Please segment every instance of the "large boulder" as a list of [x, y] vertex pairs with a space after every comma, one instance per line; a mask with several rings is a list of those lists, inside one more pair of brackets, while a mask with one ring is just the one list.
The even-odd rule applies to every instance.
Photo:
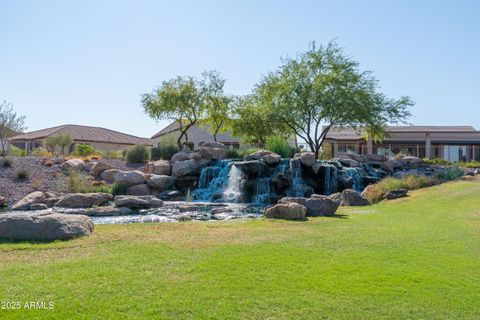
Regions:
[[342, 192], [342, 196], [343, 200], [342, 201], [342, 205], [347, 206], [365, 206], [370, 204], [369, 201], [356, 191], [352, 189], [347, 189]]
[[171, 175], [171, 166], [169, 161], [167, 160], [156, 160], [158, 161], [150, 162], [148, 164], [148, 172], [152, 174], [165, 175]]
[[316, 162], [316, 154], [313, 152], [301, 152], [303, 153], [298, 153], [294, 155], [294, 158], [300, 159], [301, 163], [305, 166], [310, 167]]
[[361, 166], [359, 162], [353, 159], [348, 159], [348, 158], [346, 159], [338, 159], [338, 161], [343, 165], [341, 166], [348, 167], [359, 167]]
[[7, 205], [7, 201], [5, 197], [1, 196], [0, 197], [0, 207], [8, 206]]
[[29, 194], [17, 202], [13, 205], [12, 210], [30, 210], [30, 206], [41, 203], [45, 203], [45, 197], [43, 192], [40, 191], [36, 191]]
[[151, 195], [141, 196], [118, 195], [114, 198], [114, 202], [116, 207], [126, 207], [136, 209], [156, 207], [163, 207], [163, 201]]
[[379, 162], [386, 161], [389, 159], [386, 156], [378, 154], [369, 154], [365, 156], [367, 161], [372, 162]]
[[191, 159], [191, 152], [180, 151], [180, 152], [174, 154], [171, 158], [171, 162], [175, 162], [189, 160]]
[[127, 215], [136, 213], [136, 211], [126, 207], [104, 206], [99, 207], [85, 208], [56, 208], [56, 212], [67, 214], [79, 214], [89, 216], [112, 216]]
[[187, 160], [174, 162], [172, 164], [172, 176], [179, 177], [193, 175], [197, 174], [201, 165], [202, 164], [198, 161], [193, 159], [192, 159]]
[[408, 165], [418, 165], [423, 163], [423, 160], [417, 157], [411, 156], [405, 156], [407, 157], [403, 157], [402, 160], [404, 162]]
[[366, 156], [355, 153], [339, 152], [336, 156], [340, 159], [351, 159], [361, 163], [366, 161]]
[[260, 160], [264, 162], [265, 164], [270, 165], [276, 164], [280, 162], [281, 158], [281, 156], [273, 152], [266, 150], [260, 150], [256, 152], [245, 156], [244, 155], [244, 160], [247, 161], [256, 160]]
[[304, 206], [297, 203], [281, 203], [265, 209], [264, 214], [266, 218], [275, 219], [298, 220], [305, 220], [307, 210]]
[[122, 172], [121, 170], [117, 169], [107, 169], [100, 174], [100, 178], [106, 182], [109, 183], [113, 183], [115, 182], [115, 178], [114, 178], [117, 173]]
[[82, 171], [84, 167], [85, 164], [83, 160], [79, 159], [71, 159], [66, 161], [60, 166], [62, 170], [67, 171], [73, 169], [73, 170]]
[[338, 208], [340, 204], [325, 196], [318, 195], [314, 194], [316, 195], [312, 195], [312, 198], [294, 197], [285, 197], [280, 199], [279, 203], [297, 203], [307, 208], [306, 216], [329, 216], [334, 215]]
[[268, 167], [265, 163], [260, 160], [249, 160], [251, 161], [246, 161], [232, 162], [231, 165], [235, 166], [241, 170], [241, 171], [250, 176], [262, 176], [268, 173]]
[[0, 216], [0, 238], [4, 239], [15, 240], [38, 241], [65, 240], [83, 236], [90, 235], [94, 229], [94, 225], [89, 217], [82, 215], [68, 215], [57, 213], [26, 214], [18, 213], [4, 214]]
[[112, 168], [111, 166], [103, 162], [97, 162], [96, 164], [95, 162], [90, 171], [90, 174], [94, 177], [100, 177], [103, 172]]
[[158, 191], [163, 191], [167, 190], [172, 187], [175, 182], [175, 178], [172, 177], [167, 175], [154, 175], [156, 174], [152, 175], [148, 178], [147, 183], [149, 187]]
[[406, 197], [408, 193], [408, 190], [406, 189], [394, 189], [396, 190], [391, 190], [386, 192], [383, 196], [383, 199], [388, 200], [398, 199], [399, 198]]
[[128, 186], [127, 192], [126, 190], [127, 195], [135, 195], [137, 196], [150, 195], [150, 190], [148, 186], [148, 185], [143, 183], [143, 184], [134, 185], [129, 187]]
[[199, 152], [203, 157], [207, 159], [220, 160], [225, 158], [226, 154], [226, 146], [220, 143], [216, 142], [208, 142], [203, 144], [202, 144], [200, 148], [199, 147]]
[[55, 203], [55, 207], [74, 208], [84, 208], [96, 206], [100, 206], [106, 204], [112, 200], [112, 195], [105, 193], [71, 193], [73, 194], [68, 194], [60, 199], [59, 201]]
[[143, 172], [137, 171], [119, 171], [121, 172], [117, 172], [114, 176], [114, 180], [117, 184], [125, 186], [130, 186], [145, 183], [145, 175]]

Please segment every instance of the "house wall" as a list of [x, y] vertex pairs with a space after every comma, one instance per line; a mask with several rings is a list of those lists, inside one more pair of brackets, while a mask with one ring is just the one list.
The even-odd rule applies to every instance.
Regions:
[[[75, 150], [76, 145], [81, 144], [88, 144], [97, 150], [109, 152], [114, 151], [121, 151], [134, 145], [130, 144], [109, 143], [101, 142], [96, 142], [82, 141], [74, 140], [74, 143], [68, 151], [66, 150], [64, 151], [69, 153]], [[10, 142], [16, 146], [23, 150], [27, 150], [27, 153], [30, 154], [32, 150], [41, 146], [45, 148], [44, 140], [31, 141], [21, 140], [17, 140]], [[55, 151], [57, 153], [62, 153], [62, 151], [58, 146]]]

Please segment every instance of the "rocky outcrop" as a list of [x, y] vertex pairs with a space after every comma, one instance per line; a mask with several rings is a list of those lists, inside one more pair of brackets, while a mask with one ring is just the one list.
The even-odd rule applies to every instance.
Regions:
[[0, 215], [0, 238], [12, 240], [40, 241], [65, 240], [83, 236], [89, 235], [94, 231], [94, 226], [90, 218], [83, 215], [68, 215], [57, 213], [27, 214], [15, 213]]
[[265, 164], [270, 165], [276, 164], [281, 161], [281, 156], [273, 152], [266, 150], [261, 150], [254, 153], [244, 156], [244, 161], [259, 160], [264, 162]]
[[199, 175], [200, 171], [200, 168], [210, 163], [211, 159], [203, 156], [198, 152], [186, 152], [182, 151], [177, 153], [173, 155], [171, 160], [172, 176], [179, 177], [195, 175]]
[[98, 163], [94, 163], [90, 171], [90, 174], [94, 177], [100, 177], [101, 175], [104, 171], [112, 169], [113, 168], [109, 165], [103, 162], [96, 162]]
[[226, 146], [220, 143], [216, 142], [209, 142], [202, 144], [199, 149], [199, 153], [205, 158], [207, 159], [220, 160], [225, 158], [226, 154]]
[[370, 204], [369, 201], [356, 191], [351, 189], [347, 189], [342, 192], [342, 205], [347, 206], [365, 206]]
[[68, 194], [60, 199], [55, 205], [56, 207], [73, 208], [84, 208], [96, 206], [100, 206], [106, 204], [112, 200], [112, 195], [105, 193], [71, 193], [73, 194]]
[[127, 195], [134, 195], [138, 196], [149, 195], [150, 193], [150, 189], [147, 184], [137, 184], [139, 185], [135, 185], [128, 187], [127, 192], [126, 190]]
[[236, 166], [238, 168], [244, 173], [250, 176], [262, 176], [268, 173], [268, 167], [265, 162], [263, 162], [260, 160], [249, 160], [251, 161], [232, 162], [231, 164], [232, 166]]
[[7, 206], [7, 201], [5, 197], [1, 196], [0, 197], [0, 208], [3, 207]]
[[312, 216], [310, 217], [319, 216], [329, 216], [334, 215], [337, 210], [339, 206], [339, 203], [332, 200], [325, 196], [314, 194], [311, 198], [295, 197], [285, 197], [280, 199], [279, 203], [297, 203], [307, 208], [306, 216]]
[[406, 189], [394, 189], [396, 190], [391, 190], [386, 192], [383, 196], [383, 199], [388, 200], [392, 200], [404, 197], [406, 197], [408, 193], [408, 190]]
[[303, 153], [298, 153], [294, 155], [294, 158], [299, 159], [304, 166], [311, 167], [316, 161], [316, 154], [312, 152], [301, 152]]
[[305, 206], [297, 203], [281, 203], [265, 209], [264, 214], [265, 218], [275, 219], [298, 220], [305, 220], [307, 210]]
[[167, 160], [158, 160], [153, 162], [149, 162], [147, 165], [148, 172], [152, 174], [161, 175], [171, 175], [171, 166], [169, 161]]
[[151, 195], [143, 196], [139, 196], [119, 195], [114, 198], [114, 202], [116, 207], [126, 207], [136, 209], [156, 207], [163, 207], [163, 201]]
[[122, 172], [121, 170], [117, 169], [107, 169], [100, 174], [101, 179], [108, 183], [113, 183], [115, 182], [115, 178], [114, 178], [117, 173]]
[[137, 212], [127, 207], [103, 206], [98, 207], [86, 208], [56, 208], [56, 212], [67, 214], [79, 214], [89, 216], [112, 216], [127, 215], [132, 214]]
[[167, 175], [154, 175], [156, 174], [152, 175], [148, 178], [147, 183], [149, 187], [158, 191], [164, 191], [169, 189], [173, 186], [175, 182], [175, 178], [172, 177]]
[[29, 194], [23, 198], [13, 205], [12, 210], [30, 210], [30, 206], [41, 203], [45, 203], [45, 197], [43, 192], [39, 191], [36, 191]]
[[80, 159], [71, 159], [66, 161], [60, 166], [62, 170], [67, 171], [73, 169], [73, 170], [82, 171], [84, 167], [85, 163]]
[[137, 171], [119, 171], [121, 172], [117, 172], [114, 176], [114, 180], [117, 184], [125, 186], [131, 186], [145, 183], [145, 176], [143, 172]]

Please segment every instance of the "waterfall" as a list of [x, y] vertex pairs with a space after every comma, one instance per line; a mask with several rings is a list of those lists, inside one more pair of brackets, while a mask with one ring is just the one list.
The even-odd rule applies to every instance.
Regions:
[[226, 202], [238, 202], [242, 197], [242, 186], [245, 179], [245, 175], [236, 165], [232, 165], [228, 175], [227, 185], [225, 190], [223, 192], [223, 197]]
[[324, 183], [324, 191], [325, 195], [330, 195], [336, 192], [337, 192], [337, 179], [338, 181], [337, 172], [337, 168], [333, 165], [329, 164], [325, 164], [324, 166], [325, 170]]
[[192, 192], [192, 196], [194, 200], [207, 201], [212, 201], [215, 194], [217, 194], [225, 189], [228, 183], [230, 169], [231, 166], [229, 165], [230, 161], [226, 160], [222, 160], [220, 161], [216, 161], [213, 166], [206, 167], [202, 169], [199, 180], [198, 188]]
[[287, 192], [287, 196], [292, 197], [303, 197], [306, 195], [307, 191], [307, 187], [302, 177], [302, 172], [301, 163], [299, 159], [291, 159], [290, 162], [290, 169], [292, 172], [292, 184], [290, 187]]
[[363, 178], [361, 174], [360, 175], [361, 168], [356, 168], [353, 167], [349, 168], [345, 168], [345, 172], [347, 176], [352, 178], [353, 183], [352, 185], [353, 189], [359, 192], [361, 192], [362, 191], [364, 187], [363, 182]]
[[272, 195], [271, 184], [271, 179], [272, 178], [269, 177], [265, 178], [259, 178], [255, 186], [255, 190], [254, 203], [259, 204], [270, 204], [270, 200]]

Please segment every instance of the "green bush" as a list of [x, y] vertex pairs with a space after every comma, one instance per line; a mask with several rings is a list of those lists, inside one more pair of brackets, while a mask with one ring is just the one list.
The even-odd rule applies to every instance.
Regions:
[[4, 160], [3, 158], [2, 166], [5, 167], [11, 167], [12, 165], [12, 160], [7, 158], [5, 158]]
[[48, 151], [44, 148], [43, 147], [39, 147], [32, 150], [31, 154], [34, 156], [41, 157], [50, 157], [54, 155]]
[[126, 162], [129, 163], [143, 163], [148, 160], [149, 156], [149, 152], [147, 147], [143, 145], [135, 145], [127, 150], [125, 157]]
[[150, 149], [150, 159], [153, 161], [160, 160], [161, 158], [161, 152], [159, 147], [154, 147]]
[[437, 179], [441, 180], [442, 181], [447, 181], [454, 180], [464, 175], [465, 173], [464, 169], [457, 167], [448, 167], [450, 168], [445, 168], [436, 174]]
[[402, 178], [396, 178], [390, 177], [386, 178], [375, 184], [368, 187], [368, 190], [363, 194], [371, 203], [375, 203], [381, 201], [385, 193], [392, 190], [401, 189], [414, 190], [429, 187], [434, 185], [438, 183], [438, 181], [435, 177], [431, 177], [422, 175], [409, 175]]
[[295, 153], [295, 148], [291, 147], [288, 143], [286, 139], [279, 137], [275, 136], [271, 136], [266, 139], [266, 143], [265, 148], [270, 151], [274, 152], [278, 154], [283, 158], [292, 158]]
[[24, 169], [19, 169], [16, 173], [17, 179], [22, 180], [24, 180], [28, 178], [29, 176], [29, 172]]
[[440, 158], [436, 158], [434, 159], [423, 159], [424, 163], [432, 165], [451, 166], [455, 164], [454, 163], [447, 160], [445, 160]]
[[[157, 148], [153, 148], [152, 151], [152, 160], [156, 160], [161, 159], [166, 160], [170, 160], [174, 154], [179, 152], [180, 150], [176, 144], [160, 144]], [[157, 149], [155, 151], [155, 157], [159, 156], [158, 157], [158, 159], [154, 159], [153, 149]]]
[[15, 146], [11, 145], [9, 147], [8, 154], [11, 156], [16, 156], [21, 157], [26, 156], [26, 151]]
[[227, 149], [226, 152], [226, 158], [229, 159], [234, 159], [241, 158], [239, 149]]
[[88, 144], [78, 144], [76, 148], [76, 155], [79, 156], [87, 156], [91, 155], [95, 153], [95, 151], [94, 147]]
[[112, 186], [111, 192], [113, 196], [122, 195], [126, 195], [128, 187], [124, 185], [120, 185], [116, 183], [115, 182]]
[[97, 152], [102, 158], [107, 159], [115, 159], [124, 160], [125, 158], [125, 153], [124, 155], [122, 151], [101, 151], [97, 150]]

